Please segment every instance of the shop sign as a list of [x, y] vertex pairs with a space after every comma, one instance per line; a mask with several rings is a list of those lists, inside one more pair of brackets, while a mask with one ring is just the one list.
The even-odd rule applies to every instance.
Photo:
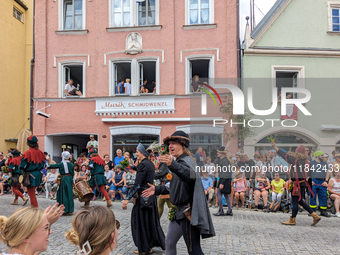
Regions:
[[154, 98], [146, 97], [139, 97], [141, 98], [131, 97], [122, 98], [118, 97], [113, 97], [111, 98], [101, 98], [96, 100], [96, 108], [95, 113], [123, 113], [142, 112], [146, 112], [169, 111], [175, 111], [174, 102], [174, 97], [152, 97]]

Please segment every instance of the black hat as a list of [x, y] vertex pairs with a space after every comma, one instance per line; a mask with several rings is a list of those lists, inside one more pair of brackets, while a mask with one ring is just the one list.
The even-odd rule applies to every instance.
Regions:
[[227, 149], [226, 151], [224, 146], [221, 146], [218, 150], [217, 148], [217, 152], [223, 153], [226, 154], [228, 153]]
[[188, 134], [182, 131], [177, 131], [172, 134], [172, 135], [167, 137], [163, 139], [164, 145], [165, 143], [168, 147], [170, 141], [173, 141], [181, 144], [186, 147], [189, 147], [190, 139]]

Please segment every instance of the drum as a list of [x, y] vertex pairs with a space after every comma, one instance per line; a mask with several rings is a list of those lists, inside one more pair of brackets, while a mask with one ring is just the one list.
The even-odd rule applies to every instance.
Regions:
[[82, 202], [88, 202], [92, 199], [94, 195], [92, 190], [89, 185], [86, 181], [80, 181], [76, 183], [75, 182], [74, 186], [78, 192], [79, 197], [79, 201]]

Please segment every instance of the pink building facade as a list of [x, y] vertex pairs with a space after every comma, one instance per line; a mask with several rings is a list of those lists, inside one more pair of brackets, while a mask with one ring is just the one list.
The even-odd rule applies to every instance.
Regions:
[[[225, 143], [223, 137], [227, 130], [226, 126], [213, 127], [213, 118], [226, 118], [214, 105], [213, 101], [208, 99], [208, 115], [200, 117], [201, 122], [191, 118], [192, 97], [200, 99], [202, 92], [198, 92], [191, 86], [193, 76], [198, 75], [201, 82], [213, 83], [216, 78], [237, 78], [237, 1], [197, 0], [178, 0], [172, 1], [148, 0], [140, 3], [133, 0], [55, 0], [51, 1], [35, 1], [35, 55], [33, 95], [35, 113], [38, 109], [47, 114], [49, 118], [33, 113], [33, 132], [39, 139], [40, 147], [57, 159], [63, 149], [70, 148], [76, 156], [84, 150], [90, 134], [94, 134], [99, 144], [99, 155], [108, 154], [114, 158], [116, 149], [133, 152], [138, 142], [149, 144], [153, 141], [162, 139], [177, 130], [189, 132], [193, 143], [190, 149], [194, 150], [200, 145], [212, 156], [217, 148]], [[73, 80], [76, 87], [78, 83], [83, 96], [68, 96], [64, 88], [69, 79]], [[130, 79], [129, 83], [122, 86], [118, 93], [117, 85], [121, 79]], [[238, 143], [234, 142], [229, 149], [236, 151]]]

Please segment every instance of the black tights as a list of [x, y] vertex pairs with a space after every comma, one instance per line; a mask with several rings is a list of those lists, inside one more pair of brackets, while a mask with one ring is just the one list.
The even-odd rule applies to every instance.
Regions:
[[187, 218], [177, 221], [177, 222], [181, 227], [183, 235], [188, 251], [189, 255], [204, 255], [204, 254], [201, 249], [200, 240], [200, 235], [199, 228], [192, 226]]
[[304, 199], [305, 191], [305, 187], [301, 187], [300, 189], [301, 195], [301, 199], [299, 202], [299, 197], [297, 196], [292, 196], [292, 207], [293, 205], [292, 212], [292, 218], [295, 218], [298, 212], [298, 206], [299, 204], [307, 211], [311, 214], [312, 212], [313, 214], [313, 210], [305, 203]]

